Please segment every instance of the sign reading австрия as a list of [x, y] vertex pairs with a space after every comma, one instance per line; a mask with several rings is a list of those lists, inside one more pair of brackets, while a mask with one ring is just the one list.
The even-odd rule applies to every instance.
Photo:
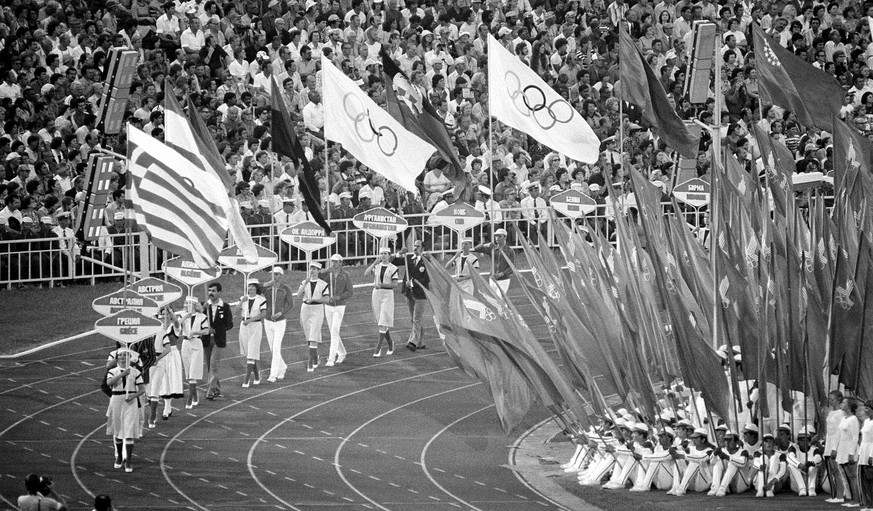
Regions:
[[407, 221], [401, 217], [383, 208], [374, 208], [358, 214], [353, 217], [353, 224], [360, 229], [377, 238], [382, 238], [403, 232], [408, 226]]
[[182, 288], [176, 285], [158, 278], [150, 277], [134, 282], [125, 288], [144, 297], [149, 298], [155, 301], [159, 307], [161, 307], [176, 300], [182, 296]]
[[311, 253], [326, 247], [336, 242], [336, 234], [326, 235], [322, 227], [315, 223], [310, 221], [305, 221], [288, 227], [281, 231], [280, 238], [287, 243], [302, 251]]
[[176, 257], [164, 263], [163, 268], [166, 275], [179, 281], [186, 285], [193, 286], [213, 280], [221, 275], [221, 268], [217, 266], [210, 268], [200, 268], [192, 261], [180, 257]]

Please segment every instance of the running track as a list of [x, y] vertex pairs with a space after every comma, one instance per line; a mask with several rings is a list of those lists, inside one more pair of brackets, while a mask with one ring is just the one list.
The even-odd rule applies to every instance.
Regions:
[[[91, 509], [93, 494], [109, 493], [121, 509], [259, 509], [310, 510], [327, 508], [397, 510], [499, 510], [564, 509], [536, 491], [506, 465], [518, 434], [508, 438], [502, 431], [485, 387], [453, 367], [431, 325], [425, 330], [429, 349], [411, 353], [401, 347], [410, 329], [404, 298], [397, 294], [395, 341], [399, 346], [391, 357], [371, 358], [376, 332], [369, 307], [369, 292], [361, 289], [348, 306], [342, 332], [349, 355], [344, 364], [324, 369], [327, 341], [320, 346], [322, 365], [313, 374], [305, 371], [307, 352], [294, 314], [284, 341], [283, 355], [289, 367], [285, 380], [244, 389], [239, 387], [245, 363], [234, 349], [236, 332], [231, 332], [222, 368], [224, 396], [187, 412], [179, 399], [170, 421], [161, 421], [135, 445], [133, 474], [112, 468], [113, 446], [105, 431], [106, 398], [98, 389], [110, 341], [98, 336], [81, 339], [21, 359], [0, 361], [0, 509], [14, 509], [13, 502], [23, 491], [23, 477], [30, 472], [53, 475], [56, 488], [71, 509]], [[518, 431], [523, 431], [548, 417], [540, 407]], [[264, 341], [261, 362], [268, 366], [269, 354]]]

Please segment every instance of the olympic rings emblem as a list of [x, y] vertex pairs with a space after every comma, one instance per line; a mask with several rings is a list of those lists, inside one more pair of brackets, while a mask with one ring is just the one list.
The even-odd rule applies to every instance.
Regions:
[[507, 91], [516, 109], [526, 117], [532, 117], [542, 129], [549, 130], [557, 124], [567, 124], [575, 117], [575, 110], [567, 101], [559, 97], [548, 104], [546, 95], [542, 88], [536, 85], [529, 85], [522, 87], [521, 81], [518, 75], [512, 71], [508, 71], [504, 74]]
[[389, 157], [393, 156], [398, 148], [398, 138], [394, 130], [386, 126], [381, 126], [377, 128], [374, 125], [369, 113], [360, 98], [356, 96], [352, 91], [344, 95], [343, 102], [343, 107], [346, 114], [350, 119], [354, 121], [354, 130], [356, 135], [362, 142], [369, 143], [375, 141], [380, 150], [385, 156]]

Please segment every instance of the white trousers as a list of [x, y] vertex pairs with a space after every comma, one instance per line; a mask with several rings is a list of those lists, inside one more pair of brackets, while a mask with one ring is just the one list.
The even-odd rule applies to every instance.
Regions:
[[347, 353], [341, 338], [340, 331], [344, 317], [346, 306], [344, 305], [334, 306], [324, 305], [325, 315], [328, 325], [330, 334], [330, 346], [327, 361], [335, 361], [335, 358], [341, 358], [345, 357]]
[[264, 327], [269, 348], [270, 348], [272, 355], [269, 377], [273, 379], [280, 378], [284, 378], [287, 366], [283, 359], [281, 351], [282, 344], [286, 329], [286, 319], [276, 321], [264, 320]]

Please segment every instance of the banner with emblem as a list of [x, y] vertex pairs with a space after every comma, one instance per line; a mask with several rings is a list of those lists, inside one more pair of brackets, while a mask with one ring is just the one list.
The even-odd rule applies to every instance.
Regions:
[[424, 169], [429, 158], [436, 150], [432, 145], [411, 133], [374, 102], [365, 92], [333, 65], [329, 59], [322, 57], [325, 123], [325, 135], [328, 140], [340, 143], [342, 147], [371, 169], [410, 192], [418, 193], [414, 180]]
[[488, 87], [490, 113], [500, 121], [531, 136], [541, 143], [575, 160], [590, 164], [598, 161], [600, 141], [592, 129], [575, 108], [555, 91], [527, 65], [503, 47], [493, 36], [488, 35]]

